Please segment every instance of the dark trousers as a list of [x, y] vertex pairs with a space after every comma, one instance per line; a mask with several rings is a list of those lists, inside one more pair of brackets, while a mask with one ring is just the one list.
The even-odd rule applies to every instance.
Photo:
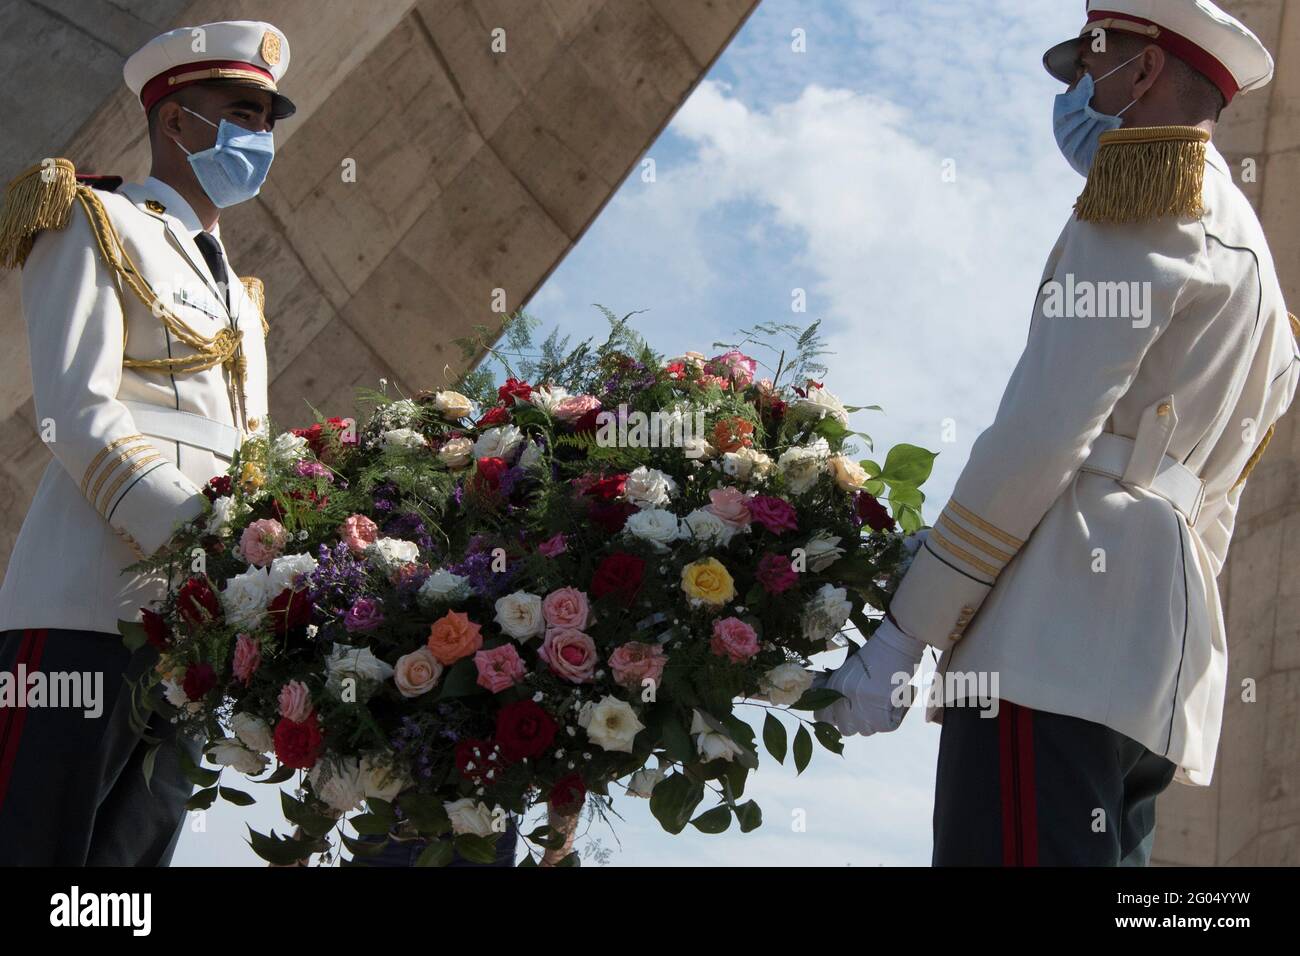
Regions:
[[980, 716], [992, 707], [950, 706], [944, 710], [937, 769], [932, 863], [936, 866], [1146, 866], [1154, 839], [1156, 798], [1172, 781], [1176, 768], [1172, 762], [1126, 736], [1101, 724], [998, 700], [996, 716]]
[[[119, 866], [167, 866], [180, 836], [185, 803], [193, 789], [181, 773], [173, 726], [161, 714], [152, 714], [147, 734], [164, 742], [156, 757], [150, 785], [146, 785], [142, 764], [150, 747], [131, 729], [131, 694], [125, 681], [134, 681], [158, 660], [155, 652], [147, 648], [133, 654], [126, 650], [117, 634], [49, 629], [4, 632], [0, 637], [0, 671], [18, 674], [22, 664], [28, 677], [33, 674], [102, 674], [99, 716], [87, 716], [83, 706], [0, 707], [0, 865]], [[199, 761], [199, 742], [181, 738], [192, 759]]]

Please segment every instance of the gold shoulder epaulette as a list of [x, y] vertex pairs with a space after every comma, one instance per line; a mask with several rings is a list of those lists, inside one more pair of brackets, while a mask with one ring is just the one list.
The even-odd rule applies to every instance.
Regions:
[[254, 277], [243, 277], [241, 281], [247, 295], [257, 308], [260, 316], [264, 336], [269, 333], [269, 327], [265, 315], [265, 295], [264, 284], [261, 279]]
[[1189, 125], [1124, 128], [1104, 133], [1084, 190], [1075, 204], [1075, 214], [1080, 221], [1103, 223], [1141, 223], [1173, 215], [1199, 218], [1204, 211], [1202, 194], [1209, 132]]
[[0, 269], [20, 267], [24, 264], [37, 234], [44, 229], [64, 229], [69, 221], [78, 186], [74, 165], [67, 159], [53, 158], [31, 167], [10, 181], [6, 189], [4, 205], [0, 213]]

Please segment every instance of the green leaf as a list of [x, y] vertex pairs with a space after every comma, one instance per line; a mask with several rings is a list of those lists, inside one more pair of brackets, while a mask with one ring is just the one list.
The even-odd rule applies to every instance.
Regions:
[[790, 708], [796, 710], [813, 711], [822, 709], [830, 706], [843, 697], [841, 693], [828, 688], [809, 688]]
[[547, 825], [541, 825], [525, 836], [527, 840], [547, 849], [557, 849], [563, 846], [567, 836]]
[[285, 866], [308, 859], [312, 853], [323, 852], [328, 845], [319, 839], [281, 838], [275, 835], [274, 830], [269, 837], [249, 828], [249, 845], [260, 858], [276, 865]]
[[891, 448], [887, 455], [881, 476], [892, 485], [901, 484], [916, 487], [925, 482], [930, 476], [937, 453], [906, 443], [902, 443]]
[[343, 834], [341, 838], [346, 848], [350, 851], [354, 858], [361, 857], [369, 857], [377, 855], [390, 843], [387, 839], [377, 842], [363, 841]]
[[158, 752], [161, 748], [161, 742], [150, 747], [145, 756], [142, 763], [142, 770], [147, 790], [151, 792], [151, 782], [156, 763]]
[[766, 749], [779, 763], [784, 763], [788, 747], [787, 731], [784, 724], [769, 710], [766, 714], [763, 730], [763, 738]]
[[755, 801], [751, 800], [737, 806], [734, 811], [742, 833], [750, 832], [762, 825], [762, 814], [761, 809]]
[[221, 797], [228, 802], [238, 806], [249, 806], [255, 803], [256, 799], [251, 795], [243, 791], [228, 787], [222, 786], [218, 788]]
[[186, 809], [191, 811], [209, 809], [215, 801], [218, 795], [218, 787], [214, 786], [209, 788], [200, 790], [193, 794], [185, 804]]
[[145, 630], [141, 623], [119, 619], [117, 623], [119, 632], [123, 638], [123, 642], [127, 649], [134, 652], [147, 645], [147, 638]]
[[431, 840], [418, 857], [415, 864], [418, 867], [443, 867], [452, 862], [454, 855], [453, 845], [450, 840], [436, 838]]
[[387, 835], [391, 830], [392, 826], [390, 822], [372, 813], [356, 815], [348, 820], [350, 824], [360, 835], [376, 836]]
[[178, 754], [181, 771], [186, 780], [198, 787], [203, 788], [213, 786], [220, 777], [220, 771], [203, 768], [195, 764], [193, 760], [183, 748], [178, 750]]
[[290, 780], [296, 771], [292, 768], [284, 765], [279, 765], [269, 776], [255, 781], [262, 784], [278, 784]]
[[665, 714], [662, 726], [661, 743], [669, 759], [675, 762], [689, 762], [695, 758], [695, 747], [686, 726], [679, 720], [676, 711], [671, 711]]
[[690, 820], [696, 806], [702, 801], [704, 794], [703, 784], [692, 780], [684, 773], [676, 773], [661, 781], [654, 789], [651, 796], [651, 811], [666, 831], [675, 835], [681, 833]]
[[801, 725], [794, 740], [793, 751], [794, 760], [797, 773], [801, 774], [810, 763], [813, 751], [813, 745], [812, 738], [805, 725]]
[[731, 808], [724, 804], [720, 804], [690, 821], [691, 824], [703, 833], [716, 834], [724, 832], [729, 828], [731, 820]]
[[462, 857], [471, 862], [483, 864], [489, 864], [494, 862], [496, 858], [496, 839], [469, 834], [459, 834], [454, 839], [454, 849]]
[[843, 754], [843, 746], [842, 735], [838, 729], [829, 723], [817, 720], [814, 724], [814, 732], [817, 739], [825, 749], [837, 754]]
[[445, 674], [441, 684], [439, 700], [444, 700], [472, 695], [485, 692], [477, 683], [478, 677], [477, 667], [471, 656], [455, 663]]
[[437, 837], [449, 832], [451, 827], [449, 818], [440, 799], [433, 795], [428, 794], [410, 793], [402, 796], [399, 801], [403, 812], [408, 820], [413, 824], [422, 837]]

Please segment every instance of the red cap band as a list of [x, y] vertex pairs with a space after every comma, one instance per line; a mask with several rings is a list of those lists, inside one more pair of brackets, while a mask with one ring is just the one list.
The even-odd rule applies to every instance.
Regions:
[[[1207, 77], [1223, 94], [1226, 102], [1230, 102], [1240, 89], [1237, 82], [1230, 72], [1217, 58], [1189, 39], [1153, 21], [1126, 13], [1112, 11], [1094, 10], [1089, 14], [1088, 23], [1111, 18], [1130, 21], [1138, 24], [1157, 27], [1160, 32], [1154, 37], [1147, 36], [1148, 41], [1176, 56]], [[1114, 28], [1126, 33], [1121, 26]], [[1133, 33], [1138, 36], [1145, 36], [1140, 33]]]
[[147, 112], [161, 99], [188, 85], [195, 83], [221, 79], [241, 79], [255, 82], [272, 92], [277, 90], [272, 74], [261, 67], [242, 61], [227, 61], [213, 60], [185, 64], [166, 71], [147, 82], [142, 88], [140, 97], [143, 108]]

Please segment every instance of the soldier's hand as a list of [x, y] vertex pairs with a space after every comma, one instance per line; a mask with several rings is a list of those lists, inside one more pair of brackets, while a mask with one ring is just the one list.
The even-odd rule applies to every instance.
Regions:
[[898, 727], [910, 707], [910, 695], [901, 692], [917, 670], [925, 645], [911, 638], [886, 618], [859, 652], [848, 657], [842, 666], [823, 680], [824, 686], [844, 695], [842, 699], [814, 714], [815, 719], [832, 723], [845, 735], [860, 734], [866, 736], [879, 732], [890, 732]]

